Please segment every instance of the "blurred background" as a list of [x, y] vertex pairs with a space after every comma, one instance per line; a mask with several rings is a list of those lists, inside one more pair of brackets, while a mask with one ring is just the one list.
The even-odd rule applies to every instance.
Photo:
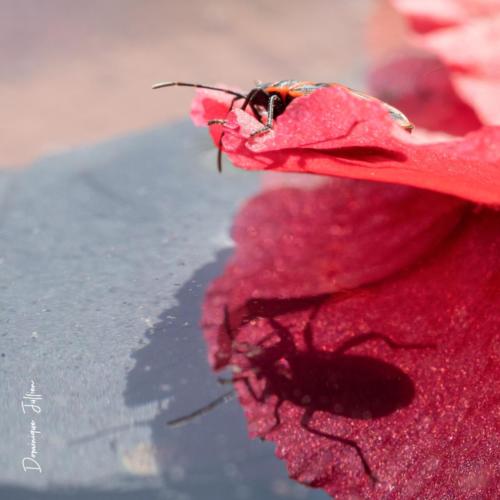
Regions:
[[187, 89], [171, 89], [153, 92], [150, 85], [160, 80], [182, 80], [212, 84], [221, 82], [247, 89], [257, 80], [303, 79], [317, 81], [340, 81], [361, 87], [368, 60], [377, 59], [398, 44], [404, 28], [399, 17], [392, 12], [386, 0], [317, 0], [306, 5], [302, 1], [275, 2], [264, 0], [243, 1], [223, 0], [207, 2], [200, 0], [87, 0], [83, 2], [69, 2], [65, 0], [1, 0], [0, 33], [0, 105], [3, 113], [0, 128], [0, 167], [26, 165], [38, 157], [145, 128], [188, 115], [192, 92]]

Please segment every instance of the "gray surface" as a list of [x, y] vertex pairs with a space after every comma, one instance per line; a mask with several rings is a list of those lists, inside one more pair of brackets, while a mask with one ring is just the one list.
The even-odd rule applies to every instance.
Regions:
[[[0, 173], [0, 305], [1, 309], [0, 356], [2, 415], [0, 422], [0, 499], [124, 498], [190, 499], [325, 498], [320, 491], [307, 490], [287, 479], [284, 465], [274, 457], [272, 444], [249, 441], [242, 412], [236, 401], [227, 404], [186, 427], [171, 429], [164, 422], [202, 405], [222, 392], [207, 364], [205, 348], [198, 324], [204, 289], [222, 270], [230, 252], [228, 230], [237, 206], [258, 187], [258, 175], [227, 169], [222, 176], [215, 171], [214, 152], [205, 130], [195, 130], [189, 123], [183, 123], [45, 159], [25, 171]], [[21, 460], [30, 453], [30, 423], [32, 416], [42, 434], [36, 439], [42, 473], [22, 470]], [[21, 400], [33, 379], [41, 396], [41, 414], [31, 415], [22, 413]]]

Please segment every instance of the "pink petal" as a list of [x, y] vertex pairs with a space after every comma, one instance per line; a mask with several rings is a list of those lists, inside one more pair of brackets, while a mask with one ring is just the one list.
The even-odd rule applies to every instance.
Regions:
[[498, 0], [391, 0], [396, 9], [404, 14], [408, 19], [415, 31], [423, 33], [446, 27], [465, 23], [473, 17], [486, 16], [499, 11], [499, 5]]
[[[464, 102], [457, 94], [452, 82], [449, 70], [435, 58], [419, 56], [404, 56], [389, 61], [383, 65], [376, 67], [370, 75], [370, 88], [373, 94], [385, 101], [389, 102], [411, 118], [418, 131], [422, 128], [433, 131], [441, 131], [453, 135], [462, 135], [480, 128], [482, 123], [472, 107]], [[485, 106], [490, 109], [496, 104], [491, 92], [483, 92]], [[455, 77], [455, 85], [459, 83]]]
[[[414, 38], [416, 44], [439, 57], [450, 69], [452, 82], [459, 96], [467, 103], [475, 109], [484, 124], [500, 124], [500, 109], [498, 103], [498, 90], [500, 86], [500, 60], [498, 56], [500, 52], [500, 3], [496, 0], [437, 0], [432, 2], [411, 0], [393, 0], [394, 5], [409, 21], [415, 31], [420, 34]], [[489, 91], [484, 94], [485, 87]]]

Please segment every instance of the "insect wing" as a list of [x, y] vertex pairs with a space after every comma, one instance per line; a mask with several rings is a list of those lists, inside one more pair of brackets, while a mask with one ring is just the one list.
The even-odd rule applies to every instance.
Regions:
[[382, 104], [389, 114], [393, 121], [397, 123], [401, 127], [406, 130], [410, 132], [414, 129], [414, 126], [404, 114], [396, 108], [385, 102], [379, 99], [359, 91], [346, 87], [350, 93], [360, 98], [371, 101], [376, 101]]

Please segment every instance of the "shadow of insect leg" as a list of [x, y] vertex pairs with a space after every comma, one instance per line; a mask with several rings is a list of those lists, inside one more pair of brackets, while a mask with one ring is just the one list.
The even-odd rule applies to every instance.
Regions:
[[355, 450], [362, 463], [365, 472], [375, 484], [379, 481], [371, 469], [360, 447], [355, 441], [314, 429], [311, 425], [311, 421], [314, 411], [307, 408], [301, 419], [301, 425], [304, 429], [313, 434], [330, 440], [338, 442], [350, 447]]
[[284, 399], [280, 398], [279, 398], [273, 410], [273, 413], [275, 421], [273, 425], [266, 431], [266, 434], [271, 432], [281, 426], [281, 419], [279, 411], [281, 407], [284, 402]]
[[[247, 391], [256, 402], [260, 403], [264, 403], [267, 401], [269, 394], [269, 389], [266, 383], [266, 386], [260, 395], [257, 394], [250, 381], [249, 377], [245, 376], [235, 376], [231, 378], [218, 378], [218, 382], [223, 385], [230, 384], [236, 382], [241, 382], [245, 384]], [[281, 417], [279, 412], [281, 407], [284, 402], [283, 398], [278, 397], [276, 404], [273, 410], [274, 419], [275, 421], [271, 427], [264, 433], [264, 435], [278, 428], [281, 424]]]
[[166, 424], [171, 427], [182, 425], [192, 420], [209, 412], [218, 406], [231, 400], [236, 396], [233, 390], [231, 390], [202, 407], [189, 414], [183, 416], [169, 421], [168, 420]]
[[217, 379], [219, 384], [223, 385], [230, 384], [237, 382], [243, 382], [247, 391], [256, 402], [262, 403], [266, 401], [268, 395], [267, 386], [263, 391], [261, 395], [257, 394], [251, 384], [248, 376], [241, 375], [241, 376], [237, 375], [230, 378], [224, 378], [220, 377]]
[[283, 326], [280, 322], [273, 318], [268, 318], [268, 322], [274, 330], [274, 331], [278, 336], [280, 340], [280, 345], [276, 346], [281, 353], [280, 357], [284, 357], [288, 354], [295, 352], [296, 350], [292, 335], [288, 329]]
[[358, 335], [346, 341], [337, 349], [334, 352], [339, 355], [343, 354], [350, 349], [373, 340], [381, 340], [393, 349], [413, 349], [436, 348], [436, 344], [430, 343], [399, 343], [394, 341], [386, 335], [374, 332]]
[[223, 326], [225, 331], [231, 340], [232, 341], [234, 341], [235, 336], [231, 325], [229, 309], [227, 305], [225, 305], [224, 308]]
[[314, 321], [319, 313], [324, 301], [324, 300], [314, 306], [310, 314], [303, 333], [304, 338], [306, 346], [309, 351], [315, 351], [314, 342], [314, 338], [313, 329], [312, 325]]
[[[274, 336], [274, 332], [270, 333], [256, 343], [252, 344], [245, 342], [237, 342], [236, 340], [237, 332], [240, 326], [247, 323], [244, 316], [242, 316], [243, 312], [241, 308], [234, 310], [230, 313], [228, 306], [225, 304], [223, 319], [221, 326], [231, 341], [235, 352], [242, 354], [246, 354], [251, 348], [255, 346], [259, 347]], [[234, 327], [235, 321], [234, 322], [236, 316], [236, 333]], [[245, 350], [239, 350], [236, 348], [246, 348]]]
[[259, 397], [256, 393], [248, 377], [246, 377], [242, 379], [242, 380], [247, 390], [255, 401], [262, 403], [266, 401], [268, 395], [268, 391], [266, 386]]
[[229, 385], [234, 383], [233, 378], [229, 378], [219, 377], [218, 376], [217, 381], [220, 385]]
[[238, 354], [244, 354], [247, 358], [251, 358], [260, 355], [263, 351], [262, 347], [267, 341], [271, 339], [275, 336], [275, 332], [273, 331], [255, 343], [250, 343], [245, 341], [241, 342], [233, 341], [233, 351]]

